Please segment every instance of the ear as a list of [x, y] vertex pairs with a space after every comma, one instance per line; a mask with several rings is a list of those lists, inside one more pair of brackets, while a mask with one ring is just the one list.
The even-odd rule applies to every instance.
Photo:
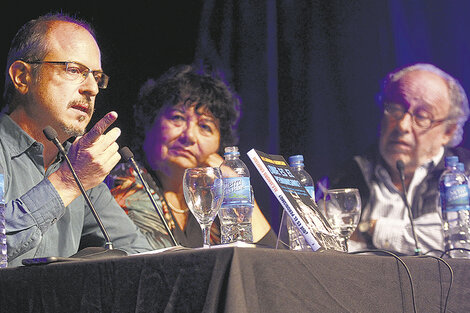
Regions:
[[447, 145], [454, 135], [454, 134], [457, 129], [457, 124], [453, 123], [452, 124], [448, 124], [446, 127], [443, 139], [443, 146]]
[[13, 62], [10, 67], [8, 72], [11, 80], [17, 91], [23, 95], [27, 93], [29, 88], [32, 81], [31, 66], [27, 63], [20, 60], [16, 60], [18, 61]]

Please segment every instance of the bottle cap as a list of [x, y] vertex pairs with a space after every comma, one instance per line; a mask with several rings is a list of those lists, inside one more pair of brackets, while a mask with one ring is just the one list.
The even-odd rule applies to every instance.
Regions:
[[451, 166], [456, 166], [459, 161], [457, 156], [449, 156], [445, 157], [445, 165], [446, 167]]
[[303, 165], [304, 159], [303, 155], [292, 155], [294, 156], [290, 156], [288, 160], [289, 160], [289, 164], [290, 166], [299, 165]]
[[238, 147], [236, 146], [231, 146], [229, 147], [225, 147], [224, 151], [224, 155], [238, 155], [240, 154], [238, 150]]

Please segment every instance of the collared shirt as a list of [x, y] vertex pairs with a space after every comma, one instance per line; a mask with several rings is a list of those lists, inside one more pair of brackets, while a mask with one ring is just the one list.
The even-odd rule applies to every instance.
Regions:
[[[0, 165], [4, 171], [6, 207], [5, 211], [9, 266], [16, 266], [21, 265], [21, 260], [27, 258], [49, 256], [62, 256], [67, 257], [77, 252], [80, 247], [104, 245], [104, 237], [82, 195], [65, 207], [58, 193], [47, 177], [57, 170], [64, 160], [59, 156], [45, 171], [43, 156], [43, 145], [32, 138], [25, 132], [7, 115], [1, 115], [0, 120]], [[113, 243], [114, 248], [123, 250], [130, 254], [152, 250], [148, 242], [115, 201], [105, 184], [101, 183], [87, 192], [99, 215]], [[66, 151], [70, 147], [70, 143], [66, 143]]]
[[[387, 170], [379, 163], [375, 167], [371, 180], [368, 182], [370, 189], [370, 200], [368, 205], [364, 209], [363, 216], [363, 220], [376, 220], [375, 228], [372, 239], [374, 246], [403, 253], [410, 254], [414, 253], [414, 239], [412, 233], [407, 210], [403, 201], [401, 192], [395, 187]], [[432, 212], [421, 215], [413, 220], [420, 248], [424, 252], [434, 249], [443, 249], [443, 243], [442, 222], [438, 203], [435, 204], [436, 209]], [[441, 148], [438, 154], [418, 168], [416, 170], [408, 188], [407, 197], [408, 203], [412, 204], [416, 189], [424, 180], [428, 174], [429, 170], [439, 163], [444, 154], [444, 148]], [[353, 247], [352, 250], [360, 249], [364, 247], [352, 242]]]

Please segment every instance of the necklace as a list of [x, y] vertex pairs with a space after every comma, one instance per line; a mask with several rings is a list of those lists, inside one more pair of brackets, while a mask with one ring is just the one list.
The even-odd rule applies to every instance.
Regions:
[[187, 208], [183, 210], [175, 208], [169, 201], [165, 199], [166, 202], [172, 211], [174, 211], [174, 212], [183, 214], [187, 212], [188, 212], [189, 208]]

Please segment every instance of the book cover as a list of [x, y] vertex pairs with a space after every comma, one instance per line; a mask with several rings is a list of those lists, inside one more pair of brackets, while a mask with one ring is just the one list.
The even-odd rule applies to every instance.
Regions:
[[282, 156], [267, 154], [252, 148], [247, 154], [254, 165], [265, 181], [297, 228], [313, 251], [317, 251], [321, 249], [331, 250], [344, 251], [344, 248], [340, 241], [323, 215], [319, 210], [317, 205], [312, 200], [308, 192], [292, 172], [289, 165]]

